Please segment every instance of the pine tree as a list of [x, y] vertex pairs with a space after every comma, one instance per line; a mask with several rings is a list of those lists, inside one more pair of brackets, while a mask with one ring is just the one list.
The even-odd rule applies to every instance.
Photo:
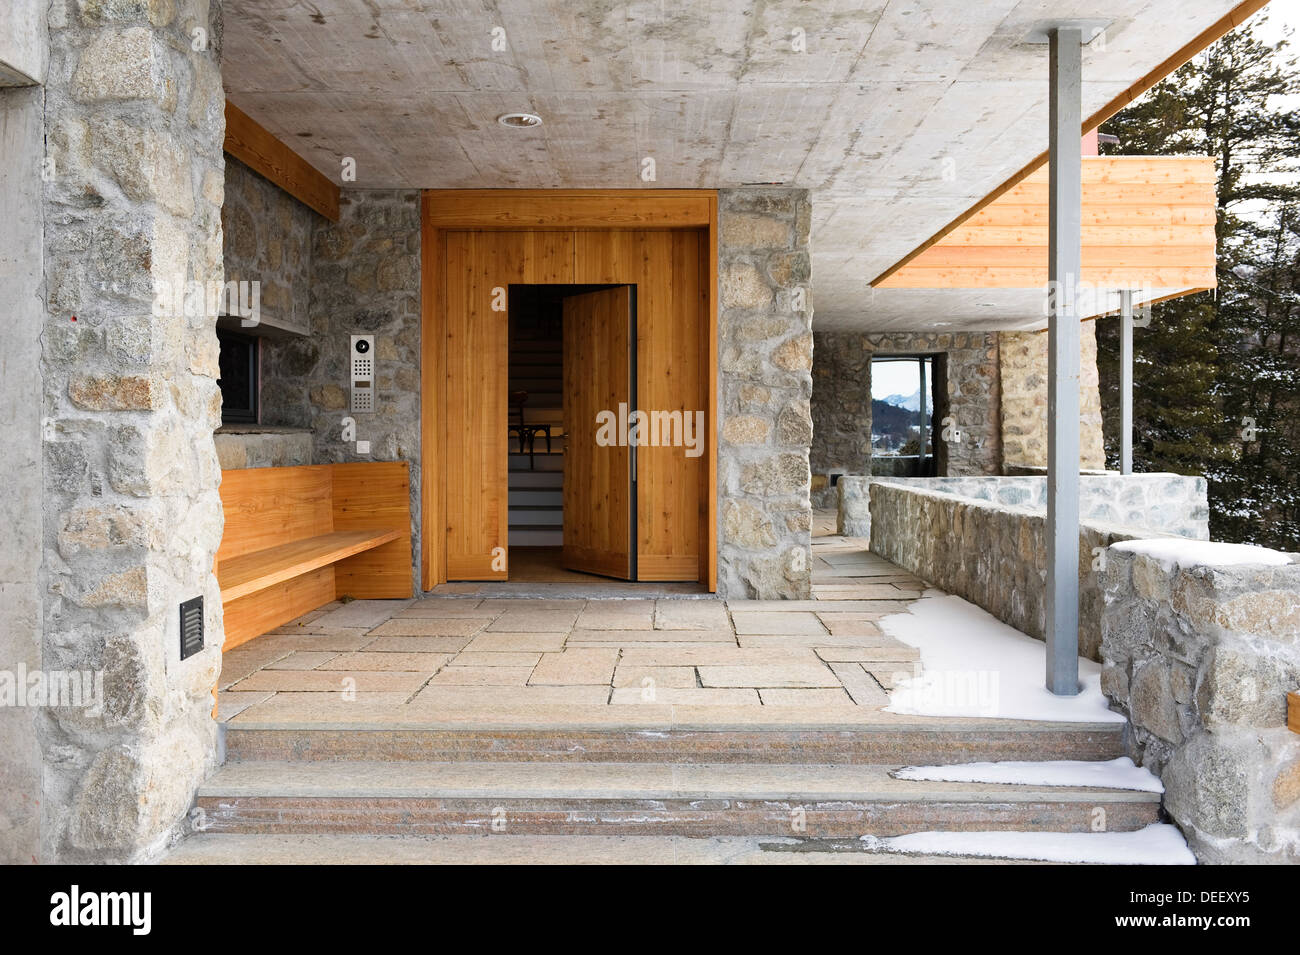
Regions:
[[[1300, 113], [1278, 107], [1278, 98], [1300, 91], [1294, 60], [1285, 55], [1286, 43], [1268, 44], [1256, 36], [1264, 17], [1256, 17], [1214, 44], [1105, 125], [1121, 142], [1105, 151], [1120, 154], [1201, 154], [1216, 158], [1216, 242], [1219, 288], [1155, 305], [1151, 325], [1134, 332], [1134, 469], [1205, 475], [1210, 482], [1211, 532], [1215, 539], [1252, 541], [1295, 549], [1299, 546], [1295, 497], [1300, 433], [1293, 424], [1299, 396], [1296, 374], [1300, 329], [1295, 301], [1297, 162], [1300, 157]], [[1108, 461], [1118, 464], [1118, 322], [1103, 319], [1097, 328]], [[1260, 225], [1271, 209], [1272, 225]]]

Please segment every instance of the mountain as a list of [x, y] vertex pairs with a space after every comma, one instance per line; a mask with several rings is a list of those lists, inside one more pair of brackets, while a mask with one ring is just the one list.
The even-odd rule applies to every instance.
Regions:
[[920, 407], [920, 393], [919, 389], [909, 396], [905, 396], [901, 394], [890, 395], [883, 399], [878, 399], [889, 405], [911, 411], [918, 411]]

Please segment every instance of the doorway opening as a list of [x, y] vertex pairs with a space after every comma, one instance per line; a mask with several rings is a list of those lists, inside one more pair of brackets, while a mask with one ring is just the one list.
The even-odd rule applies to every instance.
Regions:
[[[636, 580], [636, 447], [616, 425], [636, 403], [635, 286], [608, 284], [511, 284], [508, 289], [508, 362], [507, 471], [509, 576], [512, 581], [531, 583], [580, 583], [602, 578]], [[616, 426], [611, 433], [598, 428], [599, 422], [612, 417]]]
[[872, 475], [902, 477], [933, 477], [942, 473], [936, 453], [935, 423], [941, 424], [946, 414], [947, 397], [946, 388], [935, 386], [946, 380], [944, 354], [914, 354], [872, 357], [870, 376], [871, 406], [871, 471]]

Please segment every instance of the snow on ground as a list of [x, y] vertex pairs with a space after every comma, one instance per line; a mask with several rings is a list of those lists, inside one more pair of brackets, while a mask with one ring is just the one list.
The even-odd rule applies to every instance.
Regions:
[[928, 831], [881, 839], [870, 835], [860, 837], [870, 850], [910, 854], [971, 856], [1071, 863], [1172, 865], [1195, 865], [1196, 861], [1179, 830], [1173, 825], [1156, 823], [1134, 832], [1073, 833], [1006, 831], [978, 831], [970, 832]]
[[1291, 554], [1254, 545], [1206, 541], [1181, 538], [1164, 538], [1121, 542], [1111, 545], [1113, 549], [1146, 556], [1155, 560], [1167, 571], [1177, 567], [1206, 566], [1225, 566], [1249, 564], [1276, 566], [1290, 563]]
[[896, 778], [914, 780], [1016, 784], [1024, 785], [1104, 788], [1163, 793], [1165, 789], [1160, 779], [1145, 768], [1136, 766], [1129, 757], [1102, 761], [1063, 760], [1059, 761], [1003, 761], [934, 766], [909, 766], [892, 773]]
[[1045, 643], [1025, 635], [958, 596], [925, 597], [912, 603], [908, 612], [886, 617], [878, 622], [884, 632], [921, 651], [921, 676], [897, 680], [887, 712], [933, 716], [958, 716], [1072, 722], [1124, 722], [1123, 715], [1110, 711], [1100, 689], [1100, 664], [1081, 658], [1079, 662], [1081, 692], [1074, 697], [1056, 696], [1045, 688]]

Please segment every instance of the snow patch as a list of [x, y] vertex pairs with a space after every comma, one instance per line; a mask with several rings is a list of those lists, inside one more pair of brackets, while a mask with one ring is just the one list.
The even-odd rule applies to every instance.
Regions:
[[921, 651], [921, 675], [907, 678], [896, 677], [887, 712], [912, 715], [982, 717], [1065, 722], [1124, 722], [1125, 716], [1110, 710], [1100, 688], [1101, 664], [1079, 658], [1081, 693], [1071, 697], [1054, 695], [1045, 688], [1045, 643], [1025, 635], [958, 596], [925, 597], [912, 603], [908, 612], [886, 617], [879, 621], [882, 631]]
[[1138, 767], [1128, 756], [1105, 761], [1062, 760], [1058, 761], [1003, 761], [934, 766], [909, 766], [894, 772], [893, 776], [901, 779], [931, 781], [993, 783], [1044, 786], [1103, 788], [1163, 793], [1165, 789], [1160, 779], [1144, 767]]
[[1166, 571], [1175, 567], [1253, 565], [1279, 566], [1291, 563], [1291, 554], [1255, 545], [1195, 540], [1182, 538], [1169, 538], [1119, 542], [1111, 545], [1113, 549], [1145, 556], [1157, 561]]
[[1134, 832], [1069, 833], [1012, 831], [976, 831], [972, 832], [928, 831], [881, 839], [870, 835], [860, 837], [869, 850], [910, 854], [970, 856], [1070, 863], [1172, 865], [1195, 865], [1196, 860], [1180, 831], [1173, 825], [1156, 823]]

